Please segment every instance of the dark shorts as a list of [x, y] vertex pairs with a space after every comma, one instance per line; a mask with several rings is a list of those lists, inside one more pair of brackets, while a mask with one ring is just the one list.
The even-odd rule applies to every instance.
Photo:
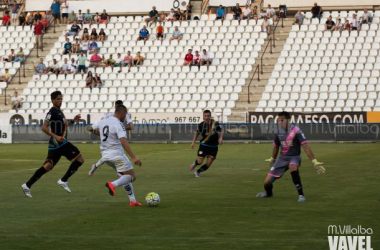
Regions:
[[218, 147], [210, 147], [202, 145], [200, 145], [197, 153], [198, 157], [202, 157], [203, 158], [207, 156], [212, 156], [215, 161], [218, 151]]
[[164, 38], [164, 36], [161, 32], [161, 34], [156, 34], [157, 38]]
[[79, 65], [78, 68], [78, 72], [79, 74], [82, 70], [85, 74], [86, 73], [86, 69], [85, 65]]
[[59, 19], [60, 19], [60, 14], [53, 14], [54, 18]]
[[67, 160], [72, 161], [76, 160], [81, 154], [81, 152], [73, 145], [69, 142], [67, 142], [67, 143], [60, 147], [61, 148], [53, 149], [49, 149], [47, 157], [45, 163], [47, 162], [51, 162], [53, 165], [54, 166], [57, 164], [62, 156], [66, 157]]
[[294, 165], [298, 167], [299, 168], [301, 164], [301, 157], [299, 156], [282, 156], [282, 155], [278, 157], [276, 161], [273, 165], [268, 174], [271, 176], [279, 178], [289, 169], [289, 165]]
[[216, 17], [216, 20], [220, 20], [224, 17]]
[[69, 16], [68, 13], [62, 13], [62, 17], [68, 17]]

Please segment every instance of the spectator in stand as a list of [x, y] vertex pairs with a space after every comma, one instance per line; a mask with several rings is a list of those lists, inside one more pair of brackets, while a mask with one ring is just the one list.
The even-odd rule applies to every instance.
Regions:
[[348, 20], [346, 20], [344, 26], [344, 30], [351, 31], [351, 26]]
[[101, 42], [105, 41], [106, 37], [106, 35], [103, 28], [102, 28], [99, 33], [98, 37], [98, 41]]
[[84, 30], [82, 34], [81, 39], [82, 40], [86, 39], [89, 40], [90, 38], [89, 32], [87, 28], [84, 28]]
[[23, 27], [26, 25], [26, 19], [24, 13], [20, 13], [18, 20], [19, 18], [19, 25]]
[[83, 28], [84, 19], [84, 15], [81, 11], [80, 9], [78, 12], [77, 20], [78, 24], [82, 25]]
[[250, 9], [248, 5], [245, 5], [245, 7], [242, 11], [242, 17], [240, 17], [244, 20], [247, 20], [245, 19], [249, 20], [253, 18], [252, 10]]
[[109, 20], [109, 16], [104, 8], [102, 15], [101, 13], [100, 17], [100, 21], [98, 22], [108, 24]]
[[145, 20], [147, 27], [149, 22], [150, 22], [149, 26], [151, 26], [154, 22], [158, 21], [159, 15], [158, 11], [157, 11], [155, 6], [153, 6], [151, 11], [149, 13], [149, 18], [146, 18]]
[[175, 40], [180, 41], [182, 38], [182, 34], [180, 30], [179, 31], [178, 26], [175, 26], [175, 29], [173, 30], [172, 37], [171, 36], [170, 41], [177, 39]]
[[98, 67], [102, 59], [98, 54], [96, 50], [94, 50], [94, 52], [90, 59], [90, 63], [89, 67], [96, 67], [94, 68]]
[[5, 69], [5, 72], [2, 77], [2, 81], [9, 83], [11, 81], [11, 77], [9, 73], [9, 70], [7, 69]]
[[100, 17], [98, 12], [97, 11], [93, 17], [93, 23], [95, 24], [99, 24], [100, 22]]
[[96, 42], [94, 38], [91, 43], [89, 45], [89, 54], [94, 54], [95, 52], [99, 52], [99, 50], [97, 42]]
[[81, 73], [83, 74], [86, 73], [86, 64], [87, 58], [85, 54], [84, 54], [82, 50], [81, 52], [77, 59], [78, 67], [78, 71], [76, 72]]
[[272, 17], [274, 21], [276, 17], [276, 13], [274, 9], [269, 3], [268, 6], [268, 7], [266, 11], [267, 16], [270, 20]]
[[85, 80], [86, 82], [86, 88], [88, 88], [92, 89], [94, 82], [94, 78], [91, 71], [90, 70], [87, 74], [87, 76]]
[[69, 3], [67, 3], [67, 0], [64, 0], [62, 4], [61, 3], [61, 8], [63, 23], [65, 24], [70, 22], [68, 22], [69, 10]]
[[329, 16], [328, 19], [325, 24], [325, 30], [330, 30], [330, 31], [335, 29], [335, 23], [332, 19], [332, 16]]
[[298, 10], [298, 11], [295, 16], [295, 23], [293, 24], [298, 24], [300, 26], [302, 25], [305, 18], [305, 15], [300, 11], [302, 10]]
[[7, 12], [6, 10], [5, 14], [2, 19], [3, 19], [2, 26], [6, 26], [7, 28], [7, 30], [10, 24], [10, 18], [8, 10]]
[[138, 39], [136, 40], [138, 41], [143, 40], [145, 41], [149, 39], [149, 32], [146, 27], [145, 24], [141, 30], [140, 30]]
[[158, 26], [156, 28], [156, 36], [157, 40], [158, 40], [162, 41], [164, 38], [164, 27], [162, 26], [162, 22], [159, 22]]
[[119, 69], [118, 73], [121, 73], [123, 64], [123, 58], [122, 58], [120, 53], [117, 53], [117, 57], [115, 61], [115, 67], [120, 67], [120, 71]]
[[81, 47], [80, 51], [86, 54], [87, 54], [87, 53], [89, 49], [89, 43], [86, 37], [85, 39], [81, 41]]
[[137, 51], [136, 57], [134, 59], [134, 65], [139, 66], [141, 66], [142, 65], [145, 58], [146, 57], [141, 56], [139, 51], [138, 53]]
[[256, 5], [255, 4], [252, 11], [253, 19], [255, 19], [257, 22], [258, 18], [258, 10]]
[[21, 63], [25, 61], [25, 55], [23, 51], [23, 48], [21, 47], [20, 46], [19, 51], [16, 55], [16, 56], [14, 60], [14, 62], [21, 62]]
[[182, 18], [182, 14], [180, 10], [181, 9], [177, 9], [175, 12], [174, 17], [174, 21], [180, 21]]
[[60, 68], [58, 63], [56, 59], [53, 59], [53, 63], [49, 66], [51, 67], [48, 67], [47, 71], [49, 74], [49, 72], [53, 73], [57, 75], [60, 73]]
[[18, 92], [16, 91], [15, 90], [14, 95], [11, 99], [12, 107], [12, 109], [16, 110], [16, 113], [22, 106], [22, 102], [24, 99], [20, 96], [18, 96]]
[[337, 22], [335, 26], [332, 30], [335, 31], [340, 31], [340, 32], [344, 30], [344, 25], [341, 21], [341, 18], [338, 18]]
[[95, 28], [93, 28], [91, 34], [90, 35], [90, 39], [93, 40], [97, 41], [98, 40], [98, 36], [97, 32]]
[[34, 20], [33, 13], [29, 13], [27, 17], [26, 25], [30, 25], [28, 26], [32, 27], [34, 23]]
[[265, 19], [263, 18], [267, 16], [267, 15], [265, 10], [263, 8], [260, 14], [260, 19]]
[[189, 48], [187, 55], [186, 53], [184, 61], [183, 66], [190, 66], [192, 64], [193, 60], [192, 50], [190, 49]]
[[78, 69], [78, 64], [72, 56], [70, 66], [70, 72], [74, 74], [76, 74]]
[[75, 21], [77, 21], [77, 17], [75, 13], [74, 12], [73, 10], [69, 15], [68, 22], [68, 24], [70, 24], [74, 22]]
[[134, 61], [130, 51], [128, 51], [126, 56], [124, 58], [124, 66], [127, 67], [128, 67], [128, 72], [130, 72], [131, 65], [132, 67], [133, 65], [133, 61]]
[[61, 23], [61, 19], [60, 14], [61, 2], [60, 4], [59, 0], [54, 0], [53, 4], [51, 6], [52, 12], [53, 10], [54, 21], [56, 24], [56, 20], [59, 20], [60, 25]]
[[36, 65], [38, 66], [34, 66], [35, 72], [38, 74], [45, 74], [47, 73], [47, 69], [45, 64], [43, 62], [43, 58], [40, 58], [40, 62]]
[[95, 83], [94, 87], [98, 87], [100, 89], [102, 86], [102, 82], [100, 76], [96, 73], [95, 72], [94, 79]]
[[37, 45], [43, 52], [43, 41], [44, 27], [40, 20], [37, 20], [36, 24], [34, 26], [34, 34], [36, 38]]
[[61, 67], [60, 70], [60, 74], [66, 74], [64, 75], [71, 73], [70, 63], [69, 65], [68, 60], [67, 58], [64, 58], [64, 62]]
[[168, 21], [173, 21], [174, 19], [175, 12], [173, 8], [172, 8], [168, 15], [167, 20]]
[[166, 16], [164, 12], [162, 11], [159, 16], [159, 21], [161, 22], [165, 22], [166, 20]]
[[203, 53], [200, 56], [200, 60], [199, 65], [202, 66], [206, 64], [208, 68], [211, 63], [211, 58], [210, 56], [205, 49], [203, 49]]
[[45, 15], [45, 19], [49, 21], [49, 23], [52, 19], [52, 17], [51, 10], [48, 10]]
[[106, 60], [106, 65], [107, 67], [111, 67], [111, 68], [113, 72], [114, 67], [116, 62], [112, 55], [110, 55], [108, 60]]
[[312, 18], [316, 18], [321, 19], [322, 15], [322, 8], [320, 6], [319, 7], [315, 1], [314, 5], [311, 10], [312, 14]]
[[353, 14], [353, 16], [351, 22], [351, 30], [359, 30], [359, 24], [360, 26], [359, 20], [356, 14]]
[[74, 21], [72, 26], [71, 27], [70, 31], [67, 33], [66, 34], [66, 39], [68, 35], [69, 36], [75, 36], [73, 37], [77, 36], [77, 35], [80, 31], [81, 29], [79, 25], [78, 25], [76, 21]]
[[279, 7], [279, 12], [278, 17], [281, 18], [285, 18], [286, 17], [286, 13], [285, 6], [284, 8], [282, 4], [280, 8]]
[[198, 51], [195, 51], [195, 56], [194, 54], [193, 59], [192, 66], [199, 66], [200, 60], [200, 55]]
[[372, 23], [373, 17], [371, 13], [369, 12], [368, 12], [367, 8], [364, 8], [364, 12], [361, 18], [362, 20], [362, 24], [367, 24]]
[[5, 57], [4, 56], [3, 61], [9, 62], [13, 62], [15, 58], [16, 55], [15, 54], [14, 49], [11, 49], [11, 53], [7, 56], [9, 57]]
[[190, 21], [191, 19], [191, 9], [189, 5], [187, 5], [183, 15], [183, 20], [185, 20]]
[[232, 8], [233, 16], [234, 20], [240, 20], [242, 13], [242, 11], [238, 3], [237, 3], [235, 7]]
[[103, 68], [107, 66], [107, 61], [104, 56], [103, 54], [102, 59], [100, 63], [100, 67], [104, 67]]
[[89, 24], [90, 29], [91, 27], [91, 26], [93, 19], [93, 15], [91, 14], [89, 9], [87, 9], [87, 12], [84, 16], [84, 24]]
[[67, 54], [71, 55], [72, 51], [72, 44], [69, 39], [70, 38], [66, 38], [66, 43], [64, 45], [64, 49], [62, 55], [66, 55]]
[[218, 5], [220, 6], [218, 7], [216, 13], [217, 11], [216, 20], [220, 20], [224, 21], [225, 15], [225, 10], [223, 6], [222, 5]]
[[42, 18], [42, 16], [38, 10], [34, 16], [34, 21], [37, 22], [37, 20], [41, 20]]
[[43, 17], [40, 22], [41, 22], [44, 28], [44, 32], [46, 32], [46, 31], [49, 26], [49, 21]]
[[72, 46], [72, 53], [74, 54], [78, 54], [80, 52], [80, 48], [79, 39], [77, 38], [76, 37], [75, 42]]
[[12, 22], [11, 23], [16, 26], [17, 24], [18, 8], [17, 2], [14, 2], [11, 7], [12, 18]]
[[261, 28], [262, 32], [267, 32], [267, 34], [271, 34], [270, 33], [271, 28], [269, 20], [267, 16], [265, 16], [264, 19], [263, 24], [262, 22]]

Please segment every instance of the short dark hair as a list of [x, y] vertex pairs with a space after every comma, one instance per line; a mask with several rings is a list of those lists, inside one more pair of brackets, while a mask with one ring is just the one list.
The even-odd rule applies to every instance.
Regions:
[[290, 119], [291, 117], [289, 112], [284, 111], [282, 112], [281, 112], [277, 115], [279, 116], [283, 116], [287, 119]]
[[211, 115], [211, 111], [209, 110], [205, 110], [204, 109], [203, 114], [208, 113]]
[[120, 106], [118, 105], [123, 105], [123, 101], [119, 100], [118, 99], [115, 103], [115, 107]]
[[55, 91], [51, 93], [51, 100], [55, 100], [59, 95], [61, 95], [63, 94], [59, 91]]
[[127, 112], [127, 109], [124, 105], [120, 104], [122, 105], [118, 105], [116, 108], [115, 113]]

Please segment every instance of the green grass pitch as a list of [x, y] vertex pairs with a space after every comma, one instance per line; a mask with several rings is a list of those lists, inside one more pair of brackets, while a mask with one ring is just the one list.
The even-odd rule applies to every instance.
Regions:
[[322, 176], [318, 176], [304, 153], [301, 175], [307, 202], [297, 203], [298, 196], [289, 173], [275, 183], [273, 199], [258, 199], [254, 196], [264, 189], [262, 185], [269, 168], [263, 160], [271, 156], [271, 144], [225, 144], [220, 147], [218, 157], [211, 169], [195, 179], [188, 166], [196, 157], [196, 150], [191, 150], [189, 144], [130, 144], [143, 163], [141, 168], [135, 167], [137, 177], [134, 187], [137, 199], [142, 203], [147, 192], [155, 191], [161, 196], [161, 204], [157, 207], [129, 207], [128, 197], [123, 188], [117, 188], [115, 197], [110, 197], [104, 182], [116, 179], [115, 172], [105, 164], [91, 177], [87, 176], [90, 166], [100, 158], [99, 144], [75, 144], [83, 154], [86, 162], [68, 182], [73, 193], [67, 194], [56, 182], [67, 170], [69, 162], [62, 158], [54, 170], [41, 178], [32, 188], [33, 199], [24, 198], [20, 185], [28, 180], [37, 168], [41, 166], [47, 154], [47, 144], [24, 144], [0, 145], [0, 249], [152, 249], [217, 249], [268, 249], [273, 250], [328, 249], [327, 231], [328, 225], [358, 225], [373, 229], [372, 247], [377, 250], [380, 246], [380, 236], [379, 210], [380, 206], [379, 183], [379, 160], [380, 144], [309, 144], [318, 160], [324, 162], [327, 172]]

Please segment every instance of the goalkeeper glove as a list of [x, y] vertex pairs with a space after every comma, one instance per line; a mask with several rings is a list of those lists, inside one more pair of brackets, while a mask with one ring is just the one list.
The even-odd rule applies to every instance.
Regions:
[[312, 163], [318, 174], [324, 174], [326, 171], [324, 167], [323, 166], [324, 163], [322, 162], [318, 162], [317, 159], [313, 159], [312, 162]]
[[277, 159], [275, 159], [271, 157], [271, 158], [264, 160], [267, 162], [269, 162], [268, 166], [271, 167], [272, 167], [276, 160]]

